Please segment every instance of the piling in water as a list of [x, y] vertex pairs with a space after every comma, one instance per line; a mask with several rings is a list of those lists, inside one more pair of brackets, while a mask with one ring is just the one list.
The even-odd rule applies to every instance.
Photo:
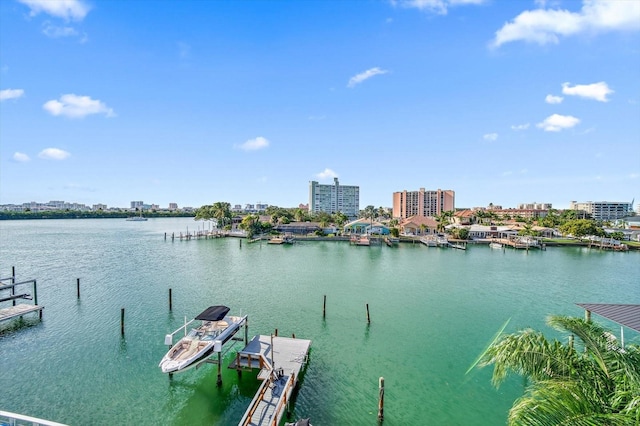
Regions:
[[77, 278], [77, 297], [79, 300], [80, 296], [80, 278]]
[[380, 376], [379, 381], [379, 393], [378, 414], [378, 420], [381, 421], [384, 419], [384, 378]]
[[125, 336], [124, 335], [124, 324], [125, 312], [125, 308], [121, 308], [121, 335]]

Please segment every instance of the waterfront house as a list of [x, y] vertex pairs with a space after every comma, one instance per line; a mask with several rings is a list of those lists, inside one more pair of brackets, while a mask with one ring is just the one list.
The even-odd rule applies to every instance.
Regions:
[[[292, 222], [287, 224], [277, 224], [273, 226], [273, 230], [283, 233], [288, 233], [296, 235], [305, 235], [313, 233], [321, 229], [318, 222]], [[325, 231], [325, 233], [331, 233]], [[336, 228], [331, 228], [334, 230]]]
[[412, 216], [402, 221], [399, 225], [400, 230], [401, 234], [406, 235], [411, 235], [415, 236], [422, 235], [432, 235], [437, 233], [438, 222], [432, 217]]
[[345, 233], [354, 234], [369, 234], [388, 235], [390, 232], [389, 227], [382, 223], [377, 221], [373, 221], [369, 218], [362, 218], [345, 224], [343, 228]]
[[511, 236], [515, 236], [518, 234], [518, 230], [512, 226], [505, 226], [483, 225], [474, 224], [468, 227], [469, 231], [469, 239], [477, 239], [500, 238], [508, 238]]

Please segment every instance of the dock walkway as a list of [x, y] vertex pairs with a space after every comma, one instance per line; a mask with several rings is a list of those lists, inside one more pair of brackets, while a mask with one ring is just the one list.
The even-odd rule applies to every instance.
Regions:
[[239, 351], [229, 368], [239, 370], [260, 368], [258, 378], [263, 381], [252, 401], [238, 425], [245, 426], [269, 425], [275, 426], [279, 424], [291, 398], [291, 394], [297, 385], [300, 373], [307, 361], [311, 340], [261, 335], [253, 338], [243, 350]]

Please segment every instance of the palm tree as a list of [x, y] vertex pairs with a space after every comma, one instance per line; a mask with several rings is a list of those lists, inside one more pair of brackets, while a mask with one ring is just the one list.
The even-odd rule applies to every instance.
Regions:
[[[640, 425], [640, 345], [630, 345], [622, 349], [609, 332], [600, 325], [577, 318], [562, 316], [550, 316], [546, 322], [557, 330], [570, 333], [568, 343], [564, 344], [556, 340], [550, 341], [540, 332], [528, 329], [511, 334], [500, 334], [479, 358], [479, 366], [494, 365], [492, 381], [497, 388], [511, 372], [524, 376], [528, 381], [524, 396], [515, 401], [508, 415], [508, 425]], [[573, 335], [579, 339], [575, 343]]]

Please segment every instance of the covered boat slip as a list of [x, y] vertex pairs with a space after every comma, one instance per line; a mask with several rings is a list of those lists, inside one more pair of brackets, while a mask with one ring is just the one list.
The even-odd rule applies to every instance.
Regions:
[[311, 340], [261, 335], [254, 337], [245, 348], [237, 353], [229, 368], [240, 370], [246, 368], [252, 369], [257, 368], [262, 369], [257, 377], [263, 381], [239, 424], [243, 426], [252, 425], [278, 425], [288, 405], [302, 369], [306, 364]]

